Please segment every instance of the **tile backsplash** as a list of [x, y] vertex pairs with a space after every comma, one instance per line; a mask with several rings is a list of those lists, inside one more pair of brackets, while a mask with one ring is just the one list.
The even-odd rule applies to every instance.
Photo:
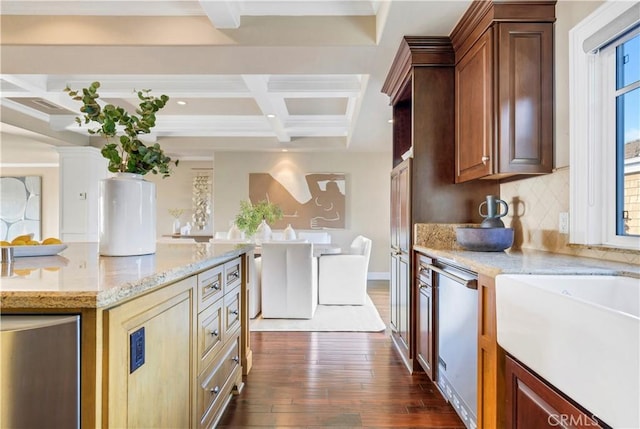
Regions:
[[571, 245], [568, 241], [568, 235], [558, 233], [559, 213], [569, 211], [569, 188], [570, 176], [568, 167], [560, 169], [549, 175], [544, 175], [500, 184], [500, 198], [509, 204], [509, 214], [503, 218], [505, 226], [514, 228], [515, 235], [512, 250], [527, 249], [532, 249], [636, 264], [640, 264], [640, 251], [632, 251]]

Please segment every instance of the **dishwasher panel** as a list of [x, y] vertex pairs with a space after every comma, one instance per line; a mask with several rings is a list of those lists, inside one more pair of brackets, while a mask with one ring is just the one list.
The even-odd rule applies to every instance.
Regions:
[[80, 387], [79, 383], [80, 365], [79, 332], [81, 318], [77, 315], [1, 315], [0, 323], [0, 428], [80, 428]]
[[[477, 290], [453, 279], [457, 277], [462, 281], [466, 281], [475, 286], [475, 278], [468, 277], [468, 273], [447, 268], [443, 274], [441, 269], [437, 270], [438, 316], [438, 378], [437, 383], [440, 389], [453, 406], [468, 429], [475, 429], [477, 424], [476, 420], [477, 412], [477, 327], [478, 303]], [[457, 274], [452, 277], [444, 275], [452, 273]]]

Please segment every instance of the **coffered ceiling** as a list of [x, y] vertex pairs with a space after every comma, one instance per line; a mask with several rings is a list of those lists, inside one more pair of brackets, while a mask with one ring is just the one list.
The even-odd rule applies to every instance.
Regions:
[[53, 145], [101, 145], [74, 121], [79, 104], [62, 91], [67, 85], [76, 90], [100, 80], [100, 101], [134, 107], [138, 104], [133, 90], [152, 89], [152, 94], [170, 96], [169, 104], [158, 114], [157, 125], [149, 140], [160, 142], [168, 153], [180, 157], [209, 157], [217, 150], [291, 151], [389, 151], [391, 142], [389, 99], [380, 90], [403, 35], [447, 35], [468, 6], [468, 1], [287, 0], [283, 1], [201, 0], [128, 0], [100, 1], [78, 0], [56, 1], [3, 0], [1, 6], [0, 101], [3, 136], [28, 133]]

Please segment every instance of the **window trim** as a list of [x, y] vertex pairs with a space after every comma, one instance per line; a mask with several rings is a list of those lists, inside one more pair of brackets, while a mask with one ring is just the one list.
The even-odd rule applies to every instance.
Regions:
[[[612, 247], [637, 249], [640, 242], [639, 237], [615, 236], [615, 199], [613, 199], [613, 225], [609, 225], [612, 216], [609, 198], [611, 189], [615, 189], [615, 175], [613, 178], [614, 188], [610, 188], [612, 180], [606, 180], [606, 160], [616, 156], [607, 152], [602, 143], [607, 129], [602, 119], [605, 114], [611, 114], [610, 109], [604, 109], [600, 97], [601, 78], [600, 69], [602, 61], [596, 52], [584, 52], [585, 41], [597, 33], [605, 33], [609, 27], [632, 9], [638, 8], [638, 2], [616, 1], [608, 1], [569, 31], [570, 119], [570, 221], [569, 239], [571, 243], [589, 245], [602, 245]], [[625, 28], [617, 28], [615, 33], [611, 33], [608, 40], [602, 40], [598, 48], [619, 37], [636, 24], [630, 24]]]

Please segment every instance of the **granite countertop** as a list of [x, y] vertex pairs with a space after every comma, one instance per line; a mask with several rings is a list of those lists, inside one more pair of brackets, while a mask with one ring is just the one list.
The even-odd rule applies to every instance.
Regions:
[[28, 257], [16, 258], [9, 271], [3, 263], [2, 279], [0, 277], [0, 308], [99, 308], [112, 306], [163, 284], [181, 279], [252, 250], [254, 245], [197, 243], [193, 244], [184, 244], [158, 243], [156, 253], [151, 255], [122, 257], [110, 257], [98, 256], [98, 243], [69, 243], [67, 248], [58, 255], [54, 256]]
[[531, 250], [494, 252], [476, 252], [438, 247], [431, 247], [420, 245], [415, 245], [414, 250], [427, 254], [436, 258], [443, 258], [481, 274], [494, 277], [499, 274], [575, 274], [598, 275], [619, 275], [640, 278], [640, 266], [617, 262]]
[[516, 250], [511, 249], [501, 252], [476, 252], [463, 250], [456, 241], [456, 228], [460, 226], [468, 226], [472, 224], [415, 224], [414, 229], [414, 250], [424, 253], [437, 258], [443, 258], [481, 274], [494, 277], [499, 274], [574, 274], [597, 275], [619, 275], [640, 278], [640, 265], [628, 263], [611, 261], [528, 249]]

